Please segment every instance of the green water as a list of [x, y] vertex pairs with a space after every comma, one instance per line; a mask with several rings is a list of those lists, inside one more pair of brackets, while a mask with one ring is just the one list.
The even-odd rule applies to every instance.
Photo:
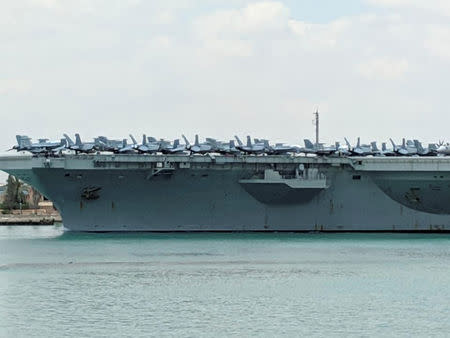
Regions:
[[448, 336], [450, 332], [450, 235], [432, 234], [149, 234], [85, 234], [63, 233], [60, 227], [0, 227], [0, 337], [148, 337], [181, 336], [185, 337], [260, 336]]

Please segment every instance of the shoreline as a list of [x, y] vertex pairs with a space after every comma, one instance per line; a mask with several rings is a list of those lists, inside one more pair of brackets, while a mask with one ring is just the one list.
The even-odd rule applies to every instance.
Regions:
[[0, 215], [0, 226], [19, 225], [23, 226], [32, 225], [43, 225], [47, 226], [49, 225], [53, 225], [57, 223], [62, 223], [62, 218], [58, 215], [32, 215], [34, 216], [28, 215]]

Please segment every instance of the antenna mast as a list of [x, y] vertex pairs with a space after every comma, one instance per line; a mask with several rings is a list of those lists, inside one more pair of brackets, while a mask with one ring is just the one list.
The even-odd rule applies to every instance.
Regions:
[[315, 114], [314, 112], [315, 118], [315, 124], [316, 140], [315, 142], [317, 147], [319, 144], [319, 112], [317, 108]]

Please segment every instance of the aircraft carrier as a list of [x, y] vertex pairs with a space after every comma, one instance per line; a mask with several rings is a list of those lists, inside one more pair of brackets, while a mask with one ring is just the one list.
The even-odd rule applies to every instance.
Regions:
[[54, 157], [24, 155], [0, 157], [0, 168], [35, 187], [53, 202], [61, 214], [65, 229], [76, 231], [273, 231], [450, 231], [450, 157], [370, 156], [296, 156], [291, 154], [258, 156], [243, 154], [230, 156], [209, 154], [205, 155], [173, 154], [94, 154], [66, 154]]

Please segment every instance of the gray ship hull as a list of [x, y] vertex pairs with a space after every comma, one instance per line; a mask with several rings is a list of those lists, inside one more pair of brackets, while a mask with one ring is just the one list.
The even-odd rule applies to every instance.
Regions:
[[338, 158], [334, 159], [279, 156], [250, 157], [166, 156], [131, 156], [91, 155], [48, 159], [34, 158], [0, 158], [0, 168], [33, 185], [53, 202], [62, 215], [65, 228], [74, 231], [445, 231], [450, 230], [449, 192], [450, 188], [450, 159], [430, 159], [416, 158], [387, 160]]

